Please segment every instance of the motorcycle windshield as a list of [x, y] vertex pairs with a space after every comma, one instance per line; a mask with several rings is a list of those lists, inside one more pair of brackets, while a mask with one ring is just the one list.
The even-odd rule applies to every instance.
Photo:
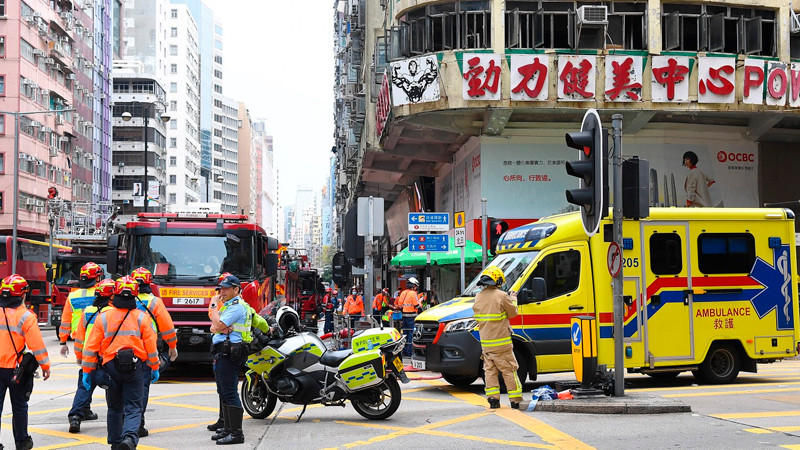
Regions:
[[130, 254], [131, 268], [144, 267], [152, 272], [157, 283], [176, 281], [183, 283], [195, 281], [216, 282], [218, 276], [226, 271], [244, 280], [255, 279], [254, 236], [239, 236], [228, 234], [224, 236], [149, 235], [133, 236]]

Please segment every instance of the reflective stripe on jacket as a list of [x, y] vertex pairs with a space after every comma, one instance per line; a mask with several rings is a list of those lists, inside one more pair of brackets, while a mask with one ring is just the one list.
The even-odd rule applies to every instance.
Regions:
[[23, 305], [15, 308], [0, 308], [0, 368], [15, 368], [19, 359], [18, 352], [22, 352], [26, 347], [36, 358], [43, 370], [50, 370], [49, 358], [38, 324], [38, 318]]
[[67, 298], [63, 309], [59, 331], [59, 339], [61, 343], [66, 343], [69, 337], [75, 338], [82, 310], [93, 303], [95, 298], [95, 287], [78, 289], [71, 292]]
[[253, 321], [253, 315], [255, 311], [252, 307], [239, 297], [237, 297], [238, 301], [233, 303], [230, 301], [224, 303], [219, 309], [220, 316], [229, 308], [238, 304], [245, 308], [245, 314], [246, 318], [244, 323], [237, 322], [232, 325], [233, 331], [240, 333], [243, 342], [248, 343], [252, 341], [253, 337], [252, 331]]
[[478, 324], [480, 339], [483, 350], [488, 351], [512, 344], [511, 336], [513, 332], [508, 319], [518, 316], [516, 304], [507, 293], [493, 286], [486, 286], [476, 297], [473, 307], [474, 317]]
[[140, 360], [144, 361], [154, 370], [158, 370], [157, 338], [150, 317], [145, 313], [137, 309], [129, 310], [119, 309], [112, 306], [101, 312], [95, 320], [94, 328], [86, 340], [83, 351], [82, 370], [87, 373], [91, 373], [97, 366], [98, 356], [102, 357], [104, 365], [115, 358], [118, 351], [127, 348], [133, 349], [134, 353]]
[[147, 311], [149, 309], [150, 313], [155, 317], [155, 321], [154, 325], [157, 325], [158, 337], [164, 340], [169, 348], [175, 348], [177, 344], [177, 335], [170, 315], [160, 298], [155, 296], [151, 293], [140, 293], [137, 300], [137, 308], [145, 313], [147, 316], [152, 318]]

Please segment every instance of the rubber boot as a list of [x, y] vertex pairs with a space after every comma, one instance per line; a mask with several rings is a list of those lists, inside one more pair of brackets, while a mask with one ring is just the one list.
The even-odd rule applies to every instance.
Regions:
[[222, 428], [224, 427], [223, 406], [221, 399], [220, 398], [219, 405], [219, 414], [217, 422], [208, 425], [207, 428], [210, 431], [217, 431]]
[[492, 409], [496, 409], [500, 407], [500, 404], [499, 399], [489, 398], [488, 401], [491, 410]]
[[221, 410], [223, 417], [223, 426], [217, 430], [216, 434], [211, 437], [211, 440], [216, 441], [230, 435], [231, 432], [230, 425], [229, 413], [226, 405], [223, 404]]
[[228, 426], [230, 427], [231, 433], [227, 436], [216, 441], [216, 445], [223, 445], [240, 444], [245, 442], [242, 428], [243, 414], [244, 410], [240, 407], [227, 405], [226, 409], [228, 413]]

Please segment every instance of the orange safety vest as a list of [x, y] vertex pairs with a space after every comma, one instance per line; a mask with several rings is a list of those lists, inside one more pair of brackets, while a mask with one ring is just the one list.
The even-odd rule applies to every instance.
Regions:
[[0, 368], [15, 368], [20, 359], [16, 352], [21, 352], [27, 347], [36, 358], [43, 370], [50, 370], [49, 358], [38, 324], [38, 318], [23, 305], [15, 308], [0, 308]]
[[402, 312], [405, 314], [416, 314], [420, 303], [416, 293], [412, 289], [403, 290], [397, 300], [397, 304], [402, 307]]
[[129, 310], [119, 309], [112, 306], [101, 313], [99, 317], [95, 319], [95, 323], [90, 335], [86, 340], [83, 351], [82, 370], [86, 373], [91, 373], [97, 366], [98, 356], [102, 357], [103, 362], [107, 363], [114, 359], [118, 351], [129, 348], [133, 350], [136, 357], [145, 362], [154, 370], [158, 370], [159, 365], [157, 349], [157, 337], [152, 325], [152, 321], [148, 314], [137, 309]]
[[352, 294], [347, 297], [343, 310], [344, 313], [349, 315], [362, 314], [364, 310], [363, 298], [357, 294], [355, 298]]
[[[154, 317], [158, 331], [158, 337], [164, 340], [169, 348], [176, 348], [177, 342], [177, 334], [173, 322], [169, 313], [160, 298], [152, 294], [148, 294], [140, 293], [137, 302], [137, 306], [141, 311], [143, 307], [147, 307]], [[147, 316], [151, 315], [145, 311], [144, 312]]]

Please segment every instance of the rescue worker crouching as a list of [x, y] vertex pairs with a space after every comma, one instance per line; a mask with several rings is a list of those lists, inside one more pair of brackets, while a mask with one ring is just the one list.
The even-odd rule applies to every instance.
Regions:
[[[40, 332], [37, 317], [23, 305], [30, 287], [22, 276], [15, 274], [4, 278], [0, 284], [0, 308], [2, 315], [0, 322], [6, 331], [0, 330], [0, 392], [3, 399], [7, 390], [9, 391], [12, 411], [12, 427], [16, 450], [27, 450], [33, 448], [33, 439], [28, 433], [28, 402], [33, 389], [33, 373], [21, 374], [18, 370], [25, 348], [29, 349], [42, 369], [43, 379], [47, 380], [50, 375], [49, 357]], [[2, 415], [3, 402], [0, 402], [0, 415]]]
[[245, 441], [242, 429], [243, 410], [238, 393], [238, 375], [242, 364], [248, 354], [243, 336], [250, 334], [252, 317], [240, 296], [241, 284], [236, 276], [228, 275], [217, 286], [218, 294], [211, 298], [209, 306], [209, 316], [211, 321], [213, 365], [218, 394], [221, 399], [225, 427], [219, 430], [212, 438], [219, 445], [241, 444]]
[[420, 303], [416, 291], [419, 286], [418, 280], [414, 277], [410, 277], [406, 283], [406, 288], [402, 290], [397, 298], [395, 305], [402, 309], [402, 328], [406, 338], [406, 342], [403, 355], [411, 357], [413, 353], [413, 345], [412, 341], [413, 337], [414, 323], [415, 319], [420, 311]]
[[[103, 279], [94, 287], [95, 299], [92, 304], [83, 309], [74, 341], [74, 351], [79, 368], [82, 364], [82, 357], [84, 344], [87, 337], [90, 334], [99, 313], [107, 309], [116, 288], [116, 281], [109, 279]], [[71, 412], [81, 412], [87, 403], [86, 395], [91, 396], [96, 386], [93, 382], [89, 390], [84, 387], [81, 376], [80, 381], [81, 389], [76, 391]], [[69, 417], [69, 433], [80, 433], [81, 416], [73, 413]]]
[[[217, 440], [230, 434], [230, 426], [226, 426], [225, 418], [227, 414], [221, 395], [219, 398], [219, 413], [217, 422], [207, 426], [208, 430], [218, 432], [210, 439]], [[259, 314], [247, 303], [243, 301], [240, 303], [247, 309], [249, 317], [251, 321], [251, 327], [257, 329], [266, 334], [270, 334], [272, 330], [266, 319]], [[242, 333], [243, 343], [248, 344], [253, 340], [254, 336], [249, 331]], [[219, 276], [218, 283], [220, 283], [229, 276], [233, 276], [228, 271]], [[223, 302], [217, 302], [217, 311], [219, 312], [223, 306]], [[247, 351], [242, 358], [242, 363], [247, 355]], [[211, 313], [209, 309], [209, 318], [211, 317]]]
[[[159, 346], [162, 339], [168, 347], [168, 357], [170, 363], [178, 357], [177, 344], [177, 335], [170, 315], [160, 298], [153, 295], [151, 286], [152, 280], [152, 273], [144, 267], [139, 267], [131, 272], [131, 277], [138, 282], [139, 292], [136, 300], [137, 308], [148, 316], [157, 333], [157, 342]], [[151, 370], [148, 365], [142, 364], [143, 395], [142, 418], [138, 433], [138, 437], [147, 437], [149, 433], [145, 426], [145, 419], [144, 415], [148, 404], [151, 374]], [[159, 370], [166, 370], [167, 363], [165, 362]]]
[[485, 392], [491, 409], [500, 408], [500, 395], [499, 374], [502, 373], [512, 409], [518, 409], [522, 398], [522, 386], [516, 371], [519, 367], [513, 351], [513, 345], [511, 337], [512, 331], [509, 320], [517, 316], [516, 292], [512, 291], [508, 294], [498, 288], [505, 283], [505, 278], [502, 270], [497, 267], [491, 266], [486, 268], [477, 283], [485, 288], [476, 296], [473, 307], [474, 317], [478, 324], [482, 351], [482, 355], [485, 377]]
[[[124, 450], [135, 449], [138, 443], [138, 432], [142, 418], [143, 374], [141, 365], [145, 363], [152, 368], [151, 382], [155, 383], [159, 379], [157, 344], [157, 337], [147, 314], [137, 310], [138, 282], [127, 275], [117, 281], [111, 307], [100, 313], [84, 345], [82, 365], [83, 371], [83, 383], [87, 390], [91, 387], [93, 372], [103, 369], [107, 374], [108, 386], [106, 390], [108, 442], [113, 450]], [[102, 360], [102, 366], [98, 367], [98, 360]]]
[[[67, 298], [64, 307], [58, 335], [61, 344], [60, 355], [66, 358], [69, 354], [67, 343], [68, 338], [76, 339], [77, 331], [83, 309], [91, 305], [95, 299], [95, 286], [104, 276], [103, 269], [97, 264], [93, 262], [88, 262], [81, 267], [78, 289], [73, 290]], [[78, 386], [73, 401], [73, 406], [68, 413], [69, 430], [72, 434], [80, 431], [80, 421], [96, 420], [98, 416], [90, 409], [93, 389], [87, 391], [83, 386], [81, 372], [79, 367], [77, 384]]]

